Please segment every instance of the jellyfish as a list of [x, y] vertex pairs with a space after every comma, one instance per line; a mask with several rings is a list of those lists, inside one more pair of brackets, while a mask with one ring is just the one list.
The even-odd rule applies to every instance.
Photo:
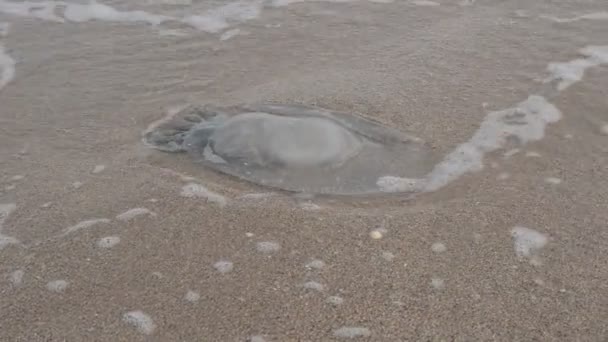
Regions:
[[144, 143], [152, 148], [171, 153], [187, 153], [193, 161], [205, 167], [260, 185], [288, 191], [317, 194], [354, 195], [380, 193], [377, 178], [387, 175], [411, 178], [421, 177], [431, 169], [434, 161], [430, 148], [420, 139], [357, 114], [332, 111], [321, 108], [299, 105], [263, 104], [251, 104], [228, 107], [219, 107], [208, 105], [192, 105], [183, 109], [161, 124], [144, 133]]

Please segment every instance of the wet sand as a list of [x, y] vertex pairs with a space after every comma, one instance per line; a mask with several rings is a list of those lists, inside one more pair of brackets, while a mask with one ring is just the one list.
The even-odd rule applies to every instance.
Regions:
[[[608, 132], [608, 64], [586, 67], [583, 78], [560, 92], [547, 82], [549, 63], [586, 59], [579, 51], [588, 46], [608, 46], [606, 4], [601, 1], [474, 1], [467, 5], [445, 0], [435, 7], [407, 2], [304, 2], [276, 8], [266, 4], [257, 16], [239, 15], [216, 33], [173, 21], [158, 25], [117, 21], [55, 22], [0, 10], [0, 23], [10, 23], [0, 43], [15, 62], [15, 74], [0, 92], [0, 243], [0, 341], [336, 341], [351, 338], [364, 341], [446, 340], [463, 341], [602, 341], [608, 339], [608, 210]], [[547, 125], [542, 138], [520, 146], [508, 144], [483, 156], [483, 170], [465, 173], [442, 188], [410, 198], [396, 195], [367, 198], [301, 198], [278, 192], [267, 195], [271, 191], [195, 166], [187, 157], [150, 150], [141, 143], [142, 131], [172, 108], [189, 103], [237, 104], [264, 101], [316, 105], [333, 110], [357, 112], [424, 139], [442, 156], [471, 139], [489, 113], [514, 107], [532, 95], [544, 95], [563, 115], [559, 121]], [[217, 7], [213, 4], [174, 5], [112, 1], [113, 8], [176, 16]], [[530, 229], [540, 235], [517, 235], [516, 226]]]

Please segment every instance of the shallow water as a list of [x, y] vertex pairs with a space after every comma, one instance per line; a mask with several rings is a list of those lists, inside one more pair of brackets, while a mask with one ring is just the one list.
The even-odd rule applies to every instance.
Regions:
[[[608, 149], [606, 2], [597, 0], [478, 1], [211, 1], [167, 0], [127, 1], [0, 1], [0, 254], [2, 325], [0, 340], [95, 340], [324, 341], [350, 339], [377, 341], [452, 339], [488, 341], [500, 336], [507, 340], [601, 340], [605, 337], [606, 297], [603, 290], [608, 276], [605, 259]], [[377, 166], [388, 159], [372, 152], [367, 167], [383, 170], [364, 180], [358, 172], [349, 178], [394, 194], [375, 198], [329, 198], [276, 192], [193, 163], [191, 156], [159, 152], [144, 145], [141, 134], [189, 104], [211, 104], [226, 107], [244, 104], [269, 103], [310, 106], [369, 117], [385, 126], [423, 139], [432, 161], [409, 166], [401, 153], [388, 172]], [[311, 183], [306, 174], [288, 181], [300, 189]], [[418, 192], [413, 199], [401, 193]]]

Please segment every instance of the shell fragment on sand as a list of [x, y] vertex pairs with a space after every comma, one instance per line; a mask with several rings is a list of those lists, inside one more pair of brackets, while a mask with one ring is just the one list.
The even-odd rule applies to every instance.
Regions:
[[381, 192], [376, 182], [378, 178], [387, 174], [416, 178], [431, 170], [433, 163], [430, 151], [420, 140], [371, 120], [354, 114], [329, 111], [324, 109], [295, 105], [258, 104], [221, 108], [209, 106], [189, 106], [178, 112], [171, 118], [144, 132], [144, 141], [148, 146], [167, 152], [186, 152], [198, 163], [221, 172], [261, 185], [298, 192], [334, 194], [364, 194]]

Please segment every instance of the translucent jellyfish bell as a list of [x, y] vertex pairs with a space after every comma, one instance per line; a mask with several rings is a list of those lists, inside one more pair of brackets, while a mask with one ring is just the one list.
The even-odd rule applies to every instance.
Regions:
[[407, 178], [423, 177], [430, 170], [434, 163], [430, 152], [420, 140], [361, 116], [296, 105], [259, 104], [222, 108], [207, 106], [191, 106], [181, 111], [168, 121], [145, 134], [144, 141], [150, 146], [168, 152], [187, 152], [196, 162], [221, 172], [258, 184], [290, 191], [325, 194], [368, 194], [381, 192], [377, 184], [378, 177], [389, 175]]

